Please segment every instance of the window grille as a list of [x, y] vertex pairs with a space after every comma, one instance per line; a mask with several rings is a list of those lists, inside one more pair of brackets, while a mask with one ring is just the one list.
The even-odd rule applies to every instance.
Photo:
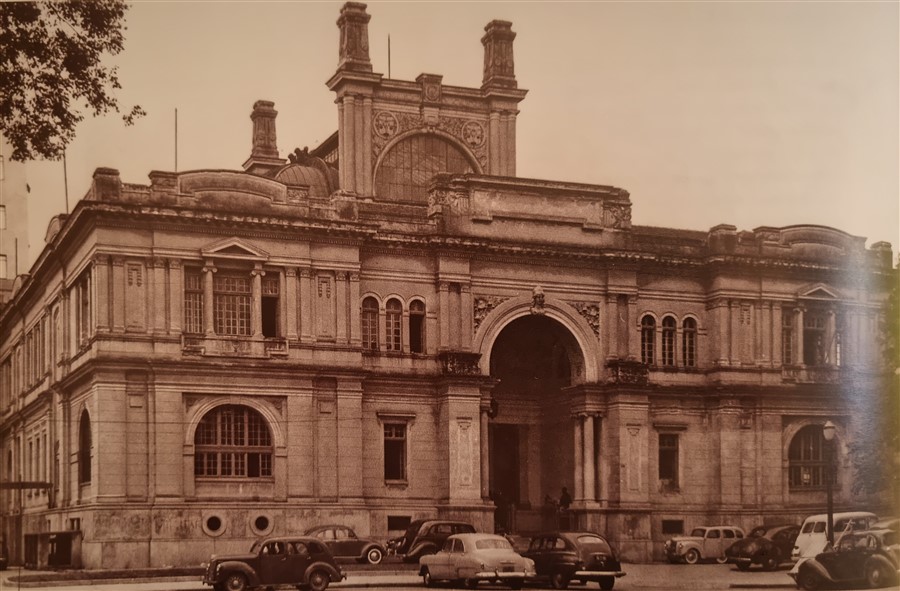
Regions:
[[385, 321], [386, 329], [385, 350], [398, 352], [401, 350], [402, 328], [401, 317], [402, 319], [402, 307], [400, 302], [395, 299], [390, 299], [386, 305], [386, 317]]
[[792, 315], [789, 310], [784, 309], [782, 313], [782, 330], [781, 334], [782, 346], [782, 365], [791, 365], [794, 363], [793, 358], [793, 320]]
[[378, 320], [379, 308], [377, 300], [373, 297], [367, 297], [363, 300], [362, 307], [361, 329], [362, 331], [362, 345], [364, 349], [374, 351], [378, 350]]
[[203, 332], [203, 286], [202, 275], [199, 270], [186, 270], [184, 276], [184, 332], [194, 334], [198, 334]]
[[662, 349], [661, 354], [662, 360], [662, 364], [666, 366], [675, 366], [675, 351], [676, 319], [670, 316], [663, 318], [662, 327]]
[[696, 366], [696, 351], [697, 329], [696, 319], [690, 318], [686, 318], [683, 322], [683, 335], [682, 333], [683, 356], [682, 360], [684, 365], [688, 367], [692, 367]]
[[789, 449], [789, 487], [802, 489], [807, 488], [821, 488], [825, 486], [825, 472], [827, 456], [825, 447], [826, 443], [820, 425], [809, 425], [799, 430], [792, 440]]
[[654, 341], [655, 337], [655, 319], [649, 315], [645, 315], [641, 321], [641, 357], [642, 363], [649, 365], [653, 365], [655, 361]]
[[263, 417], [256, 411], [247, 407], [236, 405], [225, 405], [212, 410], [202, 418], [195, 433], [195, 454], [194, 463], [195, 477], [224, 477], [263, 478], [272, 476], [272, 465], [273, 445], [270, 431]]
[[378, 170], [376, 180], [375, 193], [379, 197], [393, 201], [425, 201], [428, 186], [436, 173], [472, 173], [473, 169], [467, 158], [460, 149], [444, 138], [430, 134], [420, 134], [401, 140], [386, 154]]
[[250, 277], [241, 275], [216, 275], [214, 279], [214, 302], [215, 332], [220, 335], [245, 336], [250, 335], [251, 295]]

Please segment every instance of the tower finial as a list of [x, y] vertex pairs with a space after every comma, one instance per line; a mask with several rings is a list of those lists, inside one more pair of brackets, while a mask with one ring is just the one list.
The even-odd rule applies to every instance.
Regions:
[[367, 25], [371, 17], [366, 12], [366, 4], [357, 2], [346, 2], [342, 8], [340, 16], [337, 22], [340, 29], [340, 58], [338, 70], [350, 70], [364, 72], [372, 72], [372, 66], [369, 55], [369, 49]]
[[484, 70], [482, 87], [493, 87], [516, 88], [517, 84], [514, 71], [513, 44], [516, 34], [511, 28], [512, 23], [508, 21], [494, 20], [484, 27], [486, 32], [481, 41], [484, 46]]

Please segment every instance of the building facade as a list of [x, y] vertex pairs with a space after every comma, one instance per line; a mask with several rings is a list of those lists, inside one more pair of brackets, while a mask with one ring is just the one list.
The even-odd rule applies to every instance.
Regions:
[[[263, 535], [300, 532], [323, 522], [341, 522], [375, 538], [398, 534], [412, 518], [438, 516], [465, 519], [486, 532], [500, 527], [526, 533], [558, 525], [558, 519], [608, 534], [628, 561], [661, 558], [665, 538], [698, 525], [795, 521], [824, 507], [827, 457], [820, 426], [829, 419], [837, 424], [836, 507], [855, 508], [872, 501], [853, 497], [847, 445], [854, 437], [854, 411], [881, 382], [877, 345], [880, 308], [895, 274], [890, 246], [820, 226], [763, 227], [744, 232], [723, 224], [704, 232], [632, 225], [630, 194], [616, 187], [517, 178], [514, 127], [525, 91], [516, 87], [511, 23], [493, 20], [484, 30], [484, 85], [476, 89], [446, 86], [439, 75], [422, 74], [414, 81], [392, 80], [371, 71], [365, 5], [349, 2], [340, 10], [340, 63], [328, 86], [337, 96], [338, 132], [312, 151], [296, 150], [284, 160], [277, 146], [274, 104], [259, 100], [252, 109], [252, 153], [240, 171], [151, 172], [149, 185], [124, 183], [115, 169], [97, 168], [91, 188], [70, 214], [51, 222], [43, 252], [0, 313], [0, 523], [14, 562], [108, 568], [198, 564], [214, 552], [237, 551]], [[563, 516], [544, 500], [567, 488], [573, 501]]]

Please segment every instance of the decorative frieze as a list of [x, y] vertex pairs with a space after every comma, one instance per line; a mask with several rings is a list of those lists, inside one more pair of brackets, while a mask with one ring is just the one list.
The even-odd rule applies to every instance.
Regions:
[[393, 138], [406, 132], [418, 130], [424, 132], [435, 130], [441, 131], [453, 137], [472, 151], [483, 170], [487, 168], [487, 150], [486, 133], [482, 123], [472, 119], [458, 117], [440, 116], [435, 120], [428, 120], [422, 115], [418, 113], [411, 113], [384, 111], [378, 111], [373, 119], [372, 155], [376, 161], [386, 146]]
[[473, 309], [474, 331], [477, 332], [481, 323], [484, 319], [494, 308], [508, 299], [503, 297], [493, 296], [476, 296], [474, 299]]
[[631, 385], [647, 385], [649, 382], [649, 371], [647, 366], [639, 361], [623, 360], [610, 360], [607, 364], [608, 372], [607, 383]]
[[453, 351], [446, 351], [439, 354], [439, 359], [442, 365], [442, 373], [445, 375], [463, 376], [468, 375], [480, 375], [481, 371], [479, 365], [480, 354], [467, 352]]
[[599, 305], [582, 302], [570, 302], [570, 306], [571, 304], [587, 322], [597, 337], [599, 338], [600, 334], [600, 312]]

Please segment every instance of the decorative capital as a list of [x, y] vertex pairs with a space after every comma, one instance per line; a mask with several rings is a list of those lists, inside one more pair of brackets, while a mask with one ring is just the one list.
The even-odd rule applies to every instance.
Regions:
[[183, 264], [181, 260], [179, 259], [173, 259], [169, 258], [171, 259], [167, 259], [169, 269], [177, 269], [181, 268]]

